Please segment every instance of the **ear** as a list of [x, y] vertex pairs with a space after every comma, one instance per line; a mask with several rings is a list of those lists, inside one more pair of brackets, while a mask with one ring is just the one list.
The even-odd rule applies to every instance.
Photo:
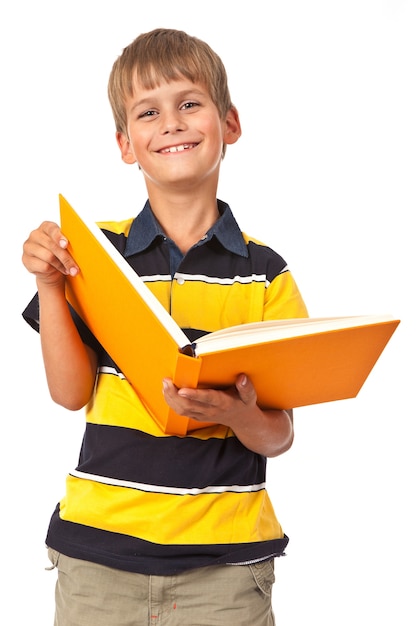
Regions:
[[136, 158], [131, 148], [131, 145], [128, 137], [123, 133], [118, 131], [116, 134], [116, 140], [118, 145], [121, 152], [122, 160], [128, 164], [132, 164], [136, 163]]
[[224, 139], [224, 143], [229, 145], [234, 143], [238, 140], [242, 133], [241, 128], [239, 116], [237, 109], [233, 105], [229, 110], [226, 116], [225, 124]]

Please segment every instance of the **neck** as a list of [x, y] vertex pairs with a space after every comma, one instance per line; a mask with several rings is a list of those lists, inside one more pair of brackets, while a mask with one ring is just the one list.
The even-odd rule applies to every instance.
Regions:
[[163, 221], [160, 220], [157, 214], [155, 214], [162, 228], [167, 236], [174, 241], [183, 254], [184, 254], [203, 237], [219, 218], [219, 213], [216, 205], [215, 210], [205, 211], [201, 213], [190, 214], [187, 210], [180, 214], [167, 216], [165, 213]]
[[208, 230], [212, 227], [219, 217], [219, 213], [216, 198], [211, 198], [210, 201], [196, 197], [192, 198], [188, 197], [184, 198], [174, 197], [165, 198], [155, 197], [150, 195], [149, 199], [152, 210], [156, 218], [167, 236], [174, 241], [181, 251], [184, 254], [205, 235]]

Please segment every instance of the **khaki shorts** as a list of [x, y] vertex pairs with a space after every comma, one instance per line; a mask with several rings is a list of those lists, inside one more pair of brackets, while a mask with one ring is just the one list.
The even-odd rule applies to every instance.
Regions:
[[56, 612], [54, 626], [275, 626], [271, 603], [271, 593], [274, 580], [274, 560], [243, 566], [214, 566], [193, 570], [173, 576], [150, 576], [121, 571], [89, 562], [71, 558], [49, 549], [47, 554], [58, 573], [56, 588]]

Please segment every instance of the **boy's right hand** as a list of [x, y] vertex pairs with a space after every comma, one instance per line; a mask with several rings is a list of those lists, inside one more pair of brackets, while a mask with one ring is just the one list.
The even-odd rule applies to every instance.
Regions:
[[24, 242], [23, 249], [22, 261], [27, 270], [35, 275], [38, 282], [50, 285], [60, 285], [64, 284], [66, 275], [75, 276], [80, 270], [67, 250], [68, 242], [55, 222], [45, 221], [36, 229], [31, 232], [28, 239]]

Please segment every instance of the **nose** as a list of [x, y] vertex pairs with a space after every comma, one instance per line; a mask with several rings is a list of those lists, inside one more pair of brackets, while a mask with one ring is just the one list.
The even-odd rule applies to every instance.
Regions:
[[161, 117], [161, 130], [162, 134], [166, 134], [173, 133], [184, 130], [186, 128], [186, 124], [184, 119], [181, 114], [178, 110], [173, 110], [164, 113]]

